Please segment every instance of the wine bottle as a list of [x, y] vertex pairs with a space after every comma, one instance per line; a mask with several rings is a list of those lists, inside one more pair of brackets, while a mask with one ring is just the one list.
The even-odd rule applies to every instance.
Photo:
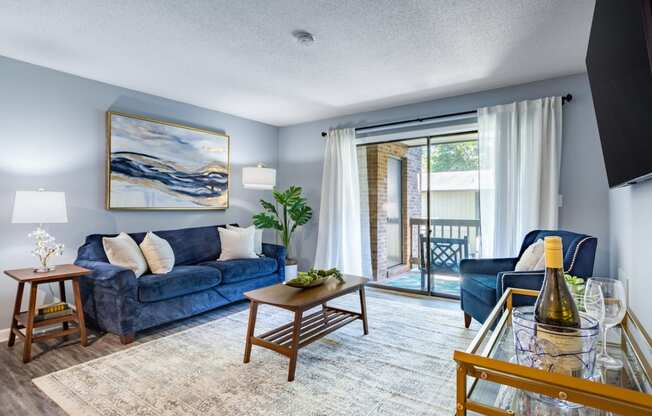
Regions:
[[545, 266], [545, 275], [543, 285], [535, 304], [535, 320], [540, 323], [545, 324], [567, 327], [580, 327], [580, 316], [575, 302], [565, 281], [563, 267], [562, 242], [561, 238], [556, 236], [550, 236], [544, 238]]

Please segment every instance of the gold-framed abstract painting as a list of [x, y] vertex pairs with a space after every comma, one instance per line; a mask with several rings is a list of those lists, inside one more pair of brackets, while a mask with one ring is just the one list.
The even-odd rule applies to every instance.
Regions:
[[228, 208], [230, 172], [230, 137], [225, 134], [145, 117], [116, 112], [107, 112], [107, 179], [106, 208], [112, 210], [208, 210]]

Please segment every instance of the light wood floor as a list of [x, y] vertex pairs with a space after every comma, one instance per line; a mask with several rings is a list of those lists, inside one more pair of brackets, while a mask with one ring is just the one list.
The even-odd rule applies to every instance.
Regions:
[[[67, 415], [60, 408], [31, 383], [31, 379], [116, 352], [202, 324], [223, 316], [248, 309], [248, 302], [242, 301], [190, 318], [138, 333], [135, 343], [126, 346], [121, 344], [117, 336], [110, 334], [96, 334], [90, 331], [90, 345], [85, 348], [79, 345], [76, 338], [66, 341], [52, 341], [46, 344], [35, 344], [33, 350], [33, 360], [27, 364], [22, 364], [22, 343], [18, 340], [13, 348], [8, 348], [5, 341], [0, 346], [0, 414], [4, 416], [14, 415], [29, 416], [45, 415], [50, 416]], [[394, 292], [369, 288], [366, 297], [379, 297], [441, 309], [459, 309], [459, 302], [450, 300], [422, 296], [401, 294]]]

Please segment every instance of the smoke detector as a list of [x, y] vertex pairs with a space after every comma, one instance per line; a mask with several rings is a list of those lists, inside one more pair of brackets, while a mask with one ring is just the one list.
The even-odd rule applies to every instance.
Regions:
[[315, 39], [314, 35], [304, 30], [296, 30], [292, 32], [292, 36], [295, 38], [298, 43], [302, 45], [307, 46], [311, 45], [315, 40]]

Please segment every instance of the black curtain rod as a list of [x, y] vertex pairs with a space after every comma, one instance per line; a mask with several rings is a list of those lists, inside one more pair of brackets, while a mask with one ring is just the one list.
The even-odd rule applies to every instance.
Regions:
[[[391, 126], [416, 122], [421, 122], [443, 118], [451, 117], [475, 113], [478, 110], [472, 110], [474, 111], [469, 111], [453, 113], [446, 114], [434, 116], [424, 117], [414, 119], [398, 121], [360, 127], [355, 128], [356, 132], [363, 130], [376, 128], [387, 127]], [[563, 105], [573, 100], [572, 94], [567, 94], [564, 96], [562, 96], [562, 105]], [[321, 134], [322, 138], [327, 136], [327, 132], [322, 132]]]

